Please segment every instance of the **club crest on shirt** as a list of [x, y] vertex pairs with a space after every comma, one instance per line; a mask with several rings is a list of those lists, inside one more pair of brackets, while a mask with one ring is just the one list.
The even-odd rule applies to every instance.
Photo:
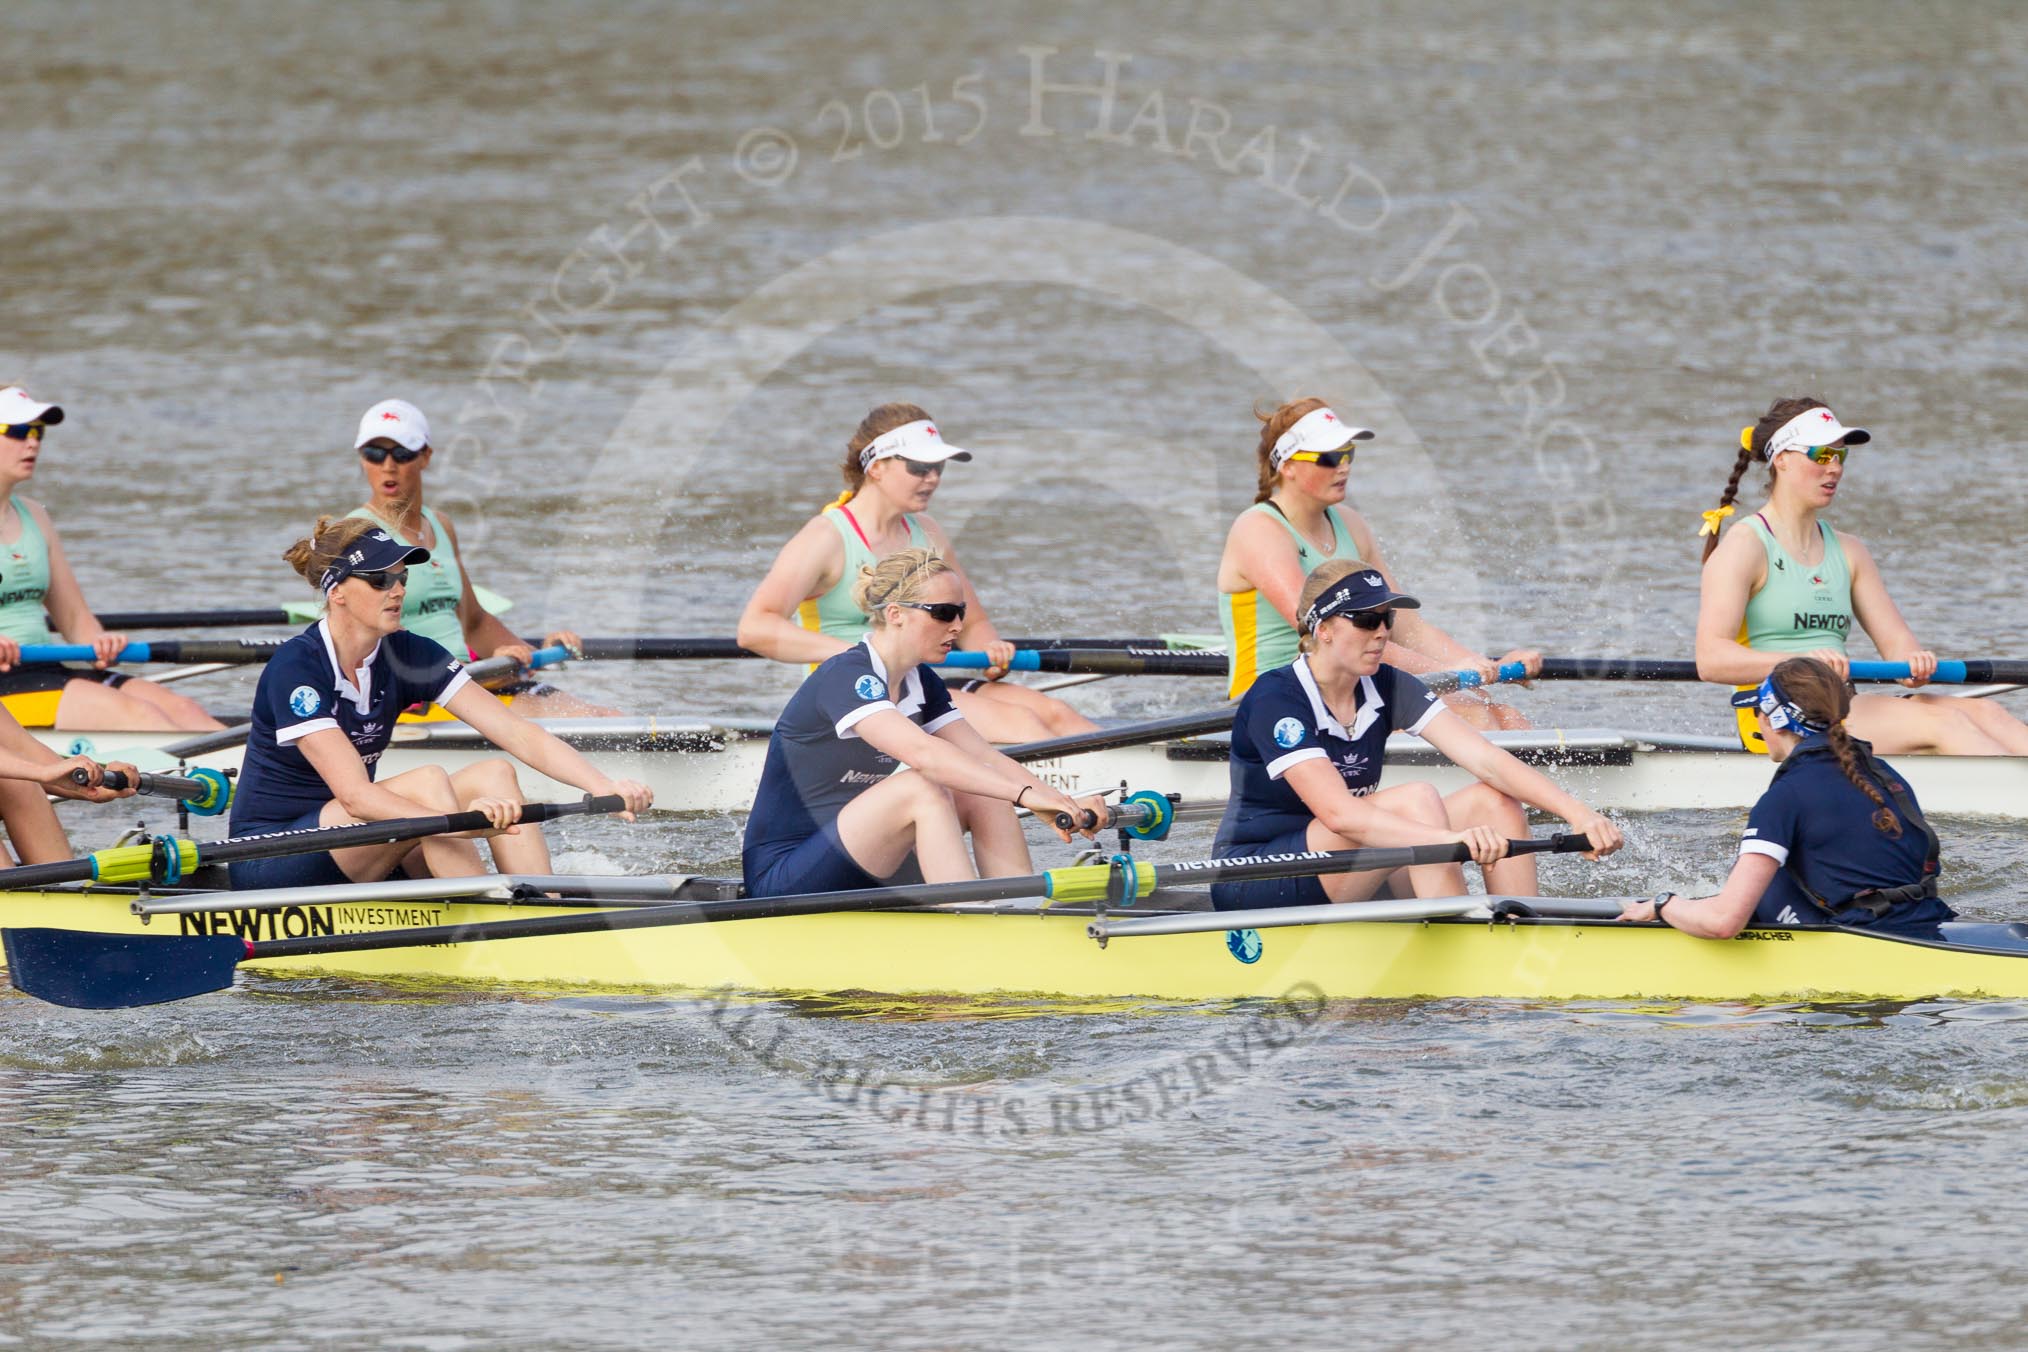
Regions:
[[1290, 749], [1299, 745], [1304, 739], [1306, 730], [1302, 722], [1294, 717], [1286, 717], [1275, 724], [1272, 735], [1277, 745], [1284, 749]]
[[878, 677], [871, 674], [864, 674], [855, 681], [854, 690], [858, 697], [865, 700], [877, 700], [885, 697], [887, 693], [885, 685]]
[[1356, 750], [1351, 750], [1342, 754], [1337, 763], [1342, 776], [1349, 778], [1359, 775], [1367, 769], [1368, 759], [1364, 753]]
[[289, 707], [299, 717], [308, 717], [317, 713], [321, 706], [321, 700], [317, 690], [307, 685], [302, 685], [295, 688], [289, 696]]

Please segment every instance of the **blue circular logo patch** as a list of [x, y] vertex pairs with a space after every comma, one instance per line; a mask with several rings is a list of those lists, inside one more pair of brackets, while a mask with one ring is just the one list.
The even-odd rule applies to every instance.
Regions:
[[302, 685], [295, 688], [289, 696], [289, 706], [294, 713], [301, 717], [308, 717], [317, 713], [321, 707], [321, 700], [317, 690], [307, 685]]
[[875, 675], [867, 674], [858, 678], [854, 687], [856, 694], [863, 700], [876, 700], [884, 698], [887, 693], [884, 683]]
[[1242, 963], [1251, 965], [1258, 961], [1263, 951], [1263, 944], [1259, 931], [1252, 929], [1241, 929], [1227, 932], [1227, 947], [1232, 956]]
[[1297, 746], [1303, 741], [1306, 731], [1302, 722], [1293, 717], [1287, 717], [1277, 722], [1273, 730], [1273, 737], [1278, 746], [1289, 750]]

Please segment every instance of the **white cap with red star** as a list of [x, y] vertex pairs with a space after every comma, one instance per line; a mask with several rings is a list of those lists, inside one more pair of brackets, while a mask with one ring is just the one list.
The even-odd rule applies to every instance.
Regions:
[[947, 460], [969, 461], [973, 458], [971, 452], [945, 444], [933, 422], [924, 418], [894, 428], [871, 441], [860, 453], [859, 461], [862, 471], [881, 459], [897, 457], [924, 463], [941, 463]]

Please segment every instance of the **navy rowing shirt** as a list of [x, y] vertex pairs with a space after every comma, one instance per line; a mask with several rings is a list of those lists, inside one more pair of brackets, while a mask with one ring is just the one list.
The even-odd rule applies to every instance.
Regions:
[[326, 621], [322, 620], [280, 646], [261, 674], [254, 700], [250, 731], [233, 801], [230, 830], [237, 836], [257, 827], [293, 822], [329, 802], [333, 793], [294, 742], [311, 733], [336, 727], [346, 733], [372, 778], [399, 714], [411, 704], [446, 701], [470, 680], [461, 662], [435, 642], [401, 629], [384, 637], [351, 675], [342, 674]]
[[895, 772], [896, 762], [861, 739], [855, 728], [866, 716], [896, 709], [930, 734], [960, 719], [942, 678], [927, 664], [908, 669], [897, 690], [869, 639], [825, 661], [804, 681], [776, 721], [744, 839], [744, 851], [771, 854], [803, 842], [836, 818], [850, 800]]
[[1369, 795], [1379, 783], [1387, 737], [1397, 731], [1418, 735], [1445, 706], [1417, 677], [1386, 664], [1358, 682], [1353, 726], [1348, 729], [1328, 710], [1304, 655], [1292, 664], [1261, 675], [1243, 698], [1235, 715], [1230, 758], [1230, 797], [1213, 852], [1223, 856], [1229, 847], [1269, 842], [1308, 826], [1314, 815], [1282, 777], [1293, 765], [1316, 758], [1328, 759], [1353, 795]]
[[[1751, 812], [1740, 846], [1741, 855], [1756, 853], [1772, 858], [1783, 867], [1757, 905], [1754, 921], [1764, 925], [1829, 924], [1832, 918], [1795, 884], [1792, 873], [1810, 890], [1839, 906], [1866, 888], [1894, 888], [1921, 882], [1930, 844], [1922, 829], [1903, 819], [1899, 837], [1878, 830], [1871, 821], [1877, 806], [1845, 776], [1826, 742], [1813, 737], [1800, 743], [1788, 756]], [[1886, 929], [1921, 928], [1954, 918], [1954, 912], [1938, 898], [1900, 904], [1877, 921], [1862, 912], [1848, 913], [1841, 923]], [[1905, 782], [1884, 760], [1874, 762], [1915, 801]], [[1889, 811], [1901, 820], [1891, 795], [1884, 793]]]

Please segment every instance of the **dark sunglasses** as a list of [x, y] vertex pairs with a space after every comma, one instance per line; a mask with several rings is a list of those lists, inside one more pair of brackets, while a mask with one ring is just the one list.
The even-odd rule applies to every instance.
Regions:
[[1352, 461], [1355, 449], [1349, 447], [1327, 452], [1299, 452], [1289, 457], [1293, 461], [1314, 463], [1326, 468], [1335, 469]]
[[0, 435], [11, 439], [24, 441], [32, 437], [39, 438], [46, 437], [48, 424], [41, 422], [31, 422], [22, 424], [0, 425]]
[[894, 602], [894, 604], [921, 611], [929, 615], [935, 623], [946, 624], [963, 621], [967, 612], [967, 603], [936, 603]]
[[364, 582], [376, 591], [387, 591], [397, 586], [405, 586], [408, 571], [404, 568], [399, 570], [377, 570], [352, 572], [349, 576]]
[[940, 474], [945, 467], [943, 462], [925, 462], [897, 456], [909, 474], [917, 478], [926, 478], [934, 474]]
[[405, 447], [387, 447], [369, 444], [358, 449], [362, 458], [375, 465], [381, 465], [391, 456], [397, 464], [408, 464], [419, 458], [428, 448], [421, 450], [411, 450]]
[[1355, 627], [1363, 631], [1372, 632], [1384, 626], [1391, 627], [1396, 613], [1391, 607], [1375, 610], [1356, 611], [1346, 616]]

